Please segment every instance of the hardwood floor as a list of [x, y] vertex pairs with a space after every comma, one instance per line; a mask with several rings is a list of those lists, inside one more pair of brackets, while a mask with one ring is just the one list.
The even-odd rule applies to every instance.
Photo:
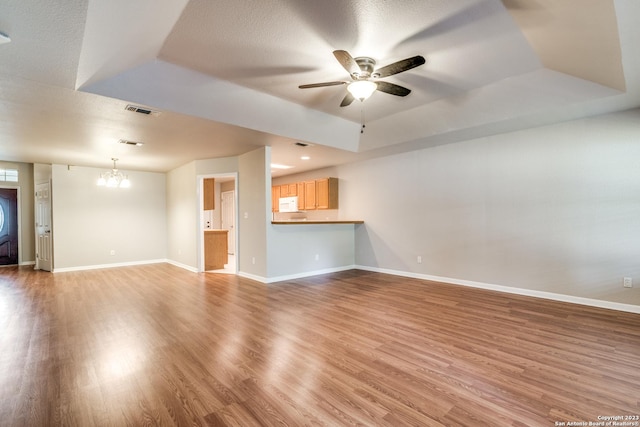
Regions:
[[598, 416], [640, 416], [640, 315], [618, 312], [360, 271], [351, 271], [267, 285], [234, 276], [192, 273], [169, 265], [156, 265], [52, 274], [23, 267], [0, 268], [0, 426], [120, 426], [171, 425], [188, 426], [318, 425], [451, 426], [554, 426], [567, 421], [598, 422]]

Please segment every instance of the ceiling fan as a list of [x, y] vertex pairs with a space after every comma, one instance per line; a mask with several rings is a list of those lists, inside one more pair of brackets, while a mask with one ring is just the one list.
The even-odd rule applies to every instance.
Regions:
[[415, 56], [375, 69], [376, 61], [369, 57], [361, 57], [353, 58], [347, 51], [341, 50], [336, 50], [332, 53], [338, 61], [350, 74], [352, 81], [336, 81], [320, 83], [300, 85], [299, 89], [313, 88], [346, 84], [348, 92], [339, 106], [343, 107], [348, 106], [356, 99], [363, 101], [369, 97], [376, 90], [390, 94], [403, 97], [408, 95], [411, 90], [402, 86], [392, 83], [376, 80], [378, 79], [397, 74], [425, 64], [425, 58], [421, 56]]

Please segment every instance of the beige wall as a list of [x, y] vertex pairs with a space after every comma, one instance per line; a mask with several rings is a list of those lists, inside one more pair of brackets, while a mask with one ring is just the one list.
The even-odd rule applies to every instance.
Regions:
[[[60, 270], [157, 261], [164, 260], [167, 256], [166, 185], [165, 174], [133, 171], [121, 171], [128, 174], [132, 184], [131, 188], [125, 189], [98, 187], [96, 181], [103, 169], [62, 165], [52, 165], [52, 196], [54, 255], [54, 271]], [[116, 254], [111, 255], [112, 249]]]
[[239, 238], [237, 250], [239, 258], [239, 273], [247, 277], [251, 277], [261, 280], [267, 277], [267, 247], [268, 237], [267, 224], [270, 220], [271, 206], [266, 200], [270, 193], [270, 160], [271, 156], [270, 147], [265, 147], [239, 156], [238, 197], [238, 228]]
[[[614, 302], [640, 305], [640, 166], [640, 110], [620, 113], [441, 146], [339, 167], [341, 216], [365, 219], [365, 226], [358, 229], [356, 237], [356, 264], [367, 267], [517, 288]], [[636, 286], [631, 289], [622, 288], [624, 276], [632, 277]]]
[[170, 261], [187, 268], [197, 271], [198, 243], [197, 237], [199, 214], [199, 207], [197, 193], [196, 166], [195, 162], [191, 162], [167, 173], [167, 246], [167, 257]]

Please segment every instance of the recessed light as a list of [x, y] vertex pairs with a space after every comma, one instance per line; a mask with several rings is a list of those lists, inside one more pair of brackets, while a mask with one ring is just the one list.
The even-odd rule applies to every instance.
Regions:
[[308, 156], [303, 156], [299, 159], [304, 160], [310, 160], [310, 157]]
[[270, 165], [272, 169], [289, 169], [294, 167], [292, 166], [277, 164], [273, 164], [273, 163]]
[[142, 142], [138, 142], [126, 140], [124, 139], [120, 139], [118, 142], [121, 144], [136, 146], [142, 146], [143, 144]]

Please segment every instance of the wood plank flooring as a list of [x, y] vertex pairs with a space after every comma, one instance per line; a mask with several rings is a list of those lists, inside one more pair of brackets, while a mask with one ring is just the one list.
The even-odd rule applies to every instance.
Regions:
[[323, 426], [554, 426], [571, 421], [598, 422], [598, 416], [640, 416], [640, 315], [529, 298], [356, 270], [267, 285], [234, 276], [215, 274], [196, 274], [165, 264], [54, 274], [16, 267], [0, 268], [0, 426]]

